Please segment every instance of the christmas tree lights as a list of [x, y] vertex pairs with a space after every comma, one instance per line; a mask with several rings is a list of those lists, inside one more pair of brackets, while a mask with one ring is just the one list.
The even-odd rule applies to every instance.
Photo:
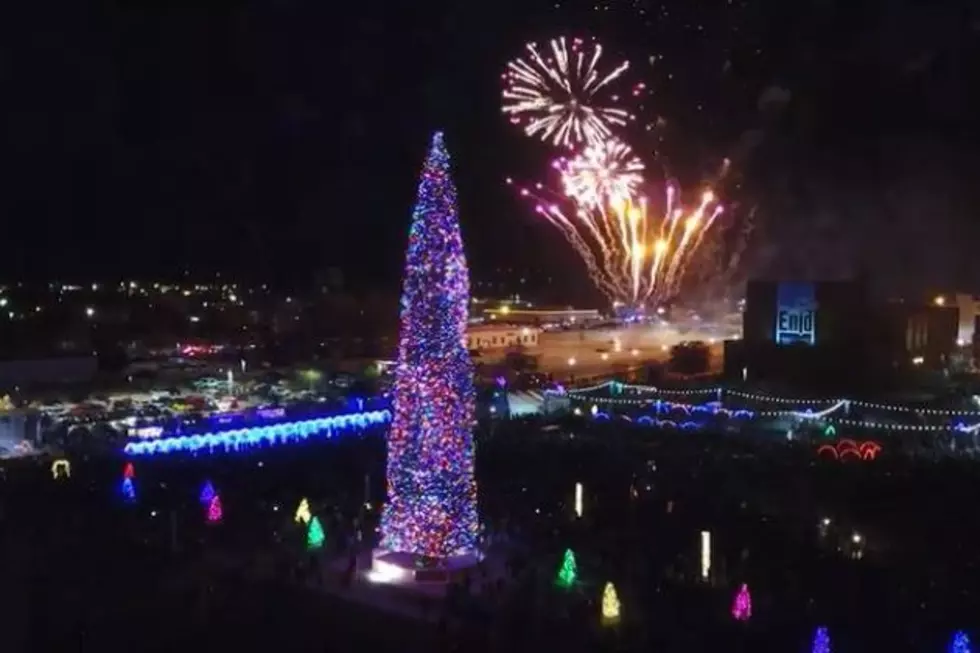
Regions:
[[577, 577], [577, 567], [574, 554], [571, 549], [567, 549], [564, 554], [561, 566], [556, 579], [556, 585], [566, 589], [573, 586]]
[[307, 548], [311, 550], [321, 549], [325, 541], [325, 534], [320, 521], [318, 517], [314, 516], [309, 521], [307, 532]]
[[602, 624], [609, 625], [619, 622], [621, 605], [614, 586], [611, 582], [607, 582], [604, 588], [601, 606], [601, 610]]
[[53, 479], [57, 480], [62, 479], [67, 479], [71, 477], [71, 467], [70, 462], [64, 459], [58, 459], [53, 462], [50, 469]]
[[731, 611], [732, 617], [738, 621], [747, 621], [751, 618], [752, 612], [751, 598], [747, 584], [743, 583], [740, 587], [736, 594]]
[[478, 525], [473, 439], [471, 433], [475, 406], [472, 363], [464, 343], [468, 315], [469, 277], [457, 215], [455, 187], [450, 175], [449, 160], [441, 132], [433, 137], [420, 182], [410, 232], [401, 304], [398, 358], [395, 373], [393, 418], [387, 444], [387, 500], [382, 517], [382, 549], [438, 559], [477, 553]]
[[120, 491], [124, 501], [128, 503], [133, 503], [136, 499], [134, 480], [130, 477], [125, 477], [122, 482]]
[[135, 470], [132, 462], [127, 462], [124, 468], [123, 475], [125, 479], [131, 479], [135, 478]]
[[210, 480], [207, 480], [202, 487], [199, 497], [199, 502], [203, 505], [208, 506], [216, 495], [214, 487]]
[[820, 626], [816, 629], [812, 646], [812, 653], [831, 653], [831, 645], [828, 628]]
[[301, 500], [296, 510], [294, 517], [294, 523], [310, 524], [309, 523], [312, 517], [308, 500], [304, 496]]
[[223, 511], [220, 496], [215, 494], [208, 503], [206, 518], [208, 523], [214, 524], [221, 523], [223, 516]]
[[969, 637], [966, 632], [960, 630], [960, 631], [955, 632], [948, 649], [949, 653], [971, 653], [972, 649]]

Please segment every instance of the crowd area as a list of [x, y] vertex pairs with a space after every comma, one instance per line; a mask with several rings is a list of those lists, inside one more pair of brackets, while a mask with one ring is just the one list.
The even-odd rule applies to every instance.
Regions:
[[[629, 651], [756, 650], [809, 651], [815, 627], [828, 626], [834, 651], [944, 651], [954, 630], [977, 627], [980, 583], [979, 467], [967, 460], [911, 458], [882, 452], [875, 460], [827, 460], [817, 456], [812, 442], [747, 440], [708, 433], [679, 433], [571, 418], [555, 425], [534, 420], [482, 423], [477, 434], [477, 470], [486, 539], [504, 562], [505, 577], [487, 582], [481, 571], [426, 609], [426, 619], [399, 616], [347, 598], [364, 581], [346, 574], [344, 561], [373, 542], [384, 489], [384, 441], [381, 429], [343, 438], [220, 456], [168, 456], [133, 460], [133, 501], [120, 493], [126, 459], [73, 453], [70, 477], [52, 478], [50, 459], [7, 460], [0, 469], [0, 599], [4, 653], [20, 651], [422, 651]], [[311, 552], [292, 514], [304, 496], [327, 533], [324, 549]], [[616, 626], [600, 621], [601, 590], [608, 581], [615, 584], [623, 611]], [[736, 622], [729, 611], [737, 588], [745, 582], [752, 594], [752, 619]], [[579, 576], [571, 589], [555, 586], [564, 551], [574, 550]], [[207, 480], [221, 497], [221, 519], [210, 523], [198, 495]], [[701, 531], [711, 532], [711, 570], [702, 574]], [[583, 484], [582, 517], [572, 509], [576, 482]]]

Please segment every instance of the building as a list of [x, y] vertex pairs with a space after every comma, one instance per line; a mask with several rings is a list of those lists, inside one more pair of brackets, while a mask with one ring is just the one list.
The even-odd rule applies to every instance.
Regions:
[[958, 348], [958, 337], [960, 329], [960, 314], [958, 306], [937, 302], [927, 304], [895, 302], [882, 307], [883, 332], [888, 340], [885, 344], [888, 352], [888, 361], [893, 368], [921, 367], [927, 369], [942, 369], [948, 366], [954, 353]]
[[863, 283], [856, 281], [808, 282], [786, 282], [752, 281], [747, 285], [745, 310], [743, 314], [743, 338], [747, 343], [758, 344], [828, 346], [839, 346], [852, 341], [859, 336], [863, 326], [860, 316], [869, 312], [870, 303]]
[[862, 281], [806, 282], [782, 282], [757, 281], [748, 283], [743, 321], [743, 340], [725, 342], [725, 374], [729, 379], [756, 382], [770, 382], [798, 387], [801, 392], [830, 392], [834, 394], [878, 388], [896, 381], [896, 371], [920, 369], [942, 369], [948, 366], [957, 347], [958, 309], [943, 302], [878, 304], [871, 301]]
[[865, 381], [860, 377], [870, 368], [866, 363], [869, 353], [864, 346], [870, 326], [870, 307], [863, 282], [752, 281], [747, 285], [742, 339], [725, 343], [725, 375], [732, 380], [778, 383], [798, 387], [801, 392], [822, 392], [851, 383], [859, 385]]
[[507, 325], [503, 324], [483, 324], [468, 326], [466, 340], [467, 349], [471, 351], [487, 351], [497, 349], [501, 350], [516, 347], [533, 347], [538, 345], [541, 330], [535, 327]]
[[980, 314], [980, 299], [970, 294], [964, 293], [951, 293], [949, 294], [938, 294], [932, 300], [933, 304], [940, 307], [956, 306], [959, 314], [957, 340], [961, 346], [966, 346], [973, 342], [976, 332], [975, 324]]

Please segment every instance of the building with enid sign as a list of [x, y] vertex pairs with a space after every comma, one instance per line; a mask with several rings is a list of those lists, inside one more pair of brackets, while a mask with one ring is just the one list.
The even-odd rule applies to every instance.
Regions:
[[909, 370], [940, 369], [947, 365], [956, 346], [958, 311], [955, 306], [918, 302], [873, 302], [862, 279], [850, 281], [754, 281], [747, 284], [742, 339], [725, 343], [725, 376], [732, 381], [772, 383], [795, 388], [802, 393], [828, 392], [834, 395], [882, 388], [900, 382], [900, 374]]
[[773, 340], [778, 345], [801, 344], [815, 345], [816, 341], [816, 320], [817, 306], [814, 283], [805, 282], [780, 282], [777, 287], [775, 327]]
[[745, 308], [743, 314], [743, 337], [741, 341], [726, 343], [725, 354], [726, 377], [748, 382], [774, 382], [816, 389], [821, 385], [839, 385], [843, 380], [859, 382], [858, 376], [869, 368], [862, 365], [870, 324], [871, 307], [866, 295], [864, 284], [858, 281], [752, 281], [747, 284]]

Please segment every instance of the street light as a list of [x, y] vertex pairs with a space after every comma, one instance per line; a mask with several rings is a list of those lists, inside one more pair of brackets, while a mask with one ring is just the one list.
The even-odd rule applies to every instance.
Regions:
[[95, 313], [95, 309], [92, 307], [86, 307], [85, 312], [85, 313], [88, 318], [92, 318], [93, 317]]

